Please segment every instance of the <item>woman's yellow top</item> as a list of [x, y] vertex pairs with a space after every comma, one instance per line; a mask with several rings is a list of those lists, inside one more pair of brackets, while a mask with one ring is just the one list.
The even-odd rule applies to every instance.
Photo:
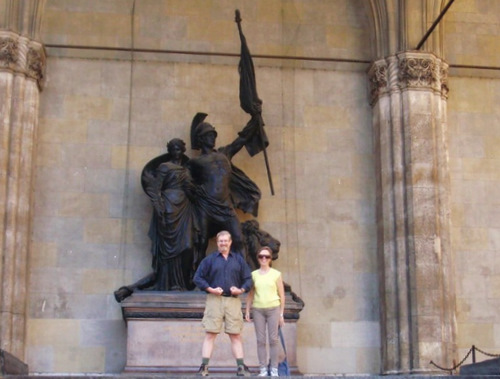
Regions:
[[280, 278], [281, 274], [278, 270], [271, 268], [266, 274], [260, 274], [258, 269], [252, 272], [252, 277], [254, 285], [254, 290], [253, 307], [258, 308], [270, 308], [280, 306], [280, 299], [278, 290], [277, 281]]

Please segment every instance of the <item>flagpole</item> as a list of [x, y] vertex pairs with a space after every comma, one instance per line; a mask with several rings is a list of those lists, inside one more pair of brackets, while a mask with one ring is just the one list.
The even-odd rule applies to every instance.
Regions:
[[[255, 113], [259, 116], [257, 119], [259, 130], [259, 138], [264, 156], [265, 163], [271, 194], [273, 197], [275, 193], [271, 175], [269, 161], [265, 144], [263, 137], [264, 133], [263, 126], [264, 128], [264, 124], [262, 116], [261, 111]], [[241, 24], [242, 19], [241, 18], [240, 13], [237, 8], [235, 11], [235, 21], [237, 24], [241, 42], [243, 44], [245, 39], [242, 31]], [[251, 60], [251, 55], [250, 58]], [[251, 115], [254, 116], [256, 115]]]
[[274, 195], [274, 189], [271, 175], [267, 151], [262, 135], [263, 131], [263, 120], [260, 114], [259, 116], [259, 123], [260, 139], [263, 151], [266, 168], [271, 194], [273, 197]]

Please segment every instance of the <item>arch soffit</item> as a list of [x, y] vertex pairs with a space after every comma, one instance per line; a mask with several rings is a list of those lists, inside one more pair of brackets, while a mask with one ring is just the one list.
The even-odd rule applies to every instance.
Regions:
[[[369, 0], [365, 5], [367, 14], [369, 18], [374, 38], [374, 49], [373, 53], [375, 60], [381, 59], [399, 52], [410, 50], [414, 50], [420, 41], [436, 19], [449, 0]], [[437, 56], [442, 57], [443, 51], [444, 22], [443, 18], [428, 38], [420, 50], [433, 53]]]
[[12, 32], [27, 38], [30, 40], [41, 42], [41, 38], [40, 34], [43, 11], [45, 7], [46, 0], [6, 0], [1, 2], [0, 14], [3, 16], [0, 19], [0, 29]]

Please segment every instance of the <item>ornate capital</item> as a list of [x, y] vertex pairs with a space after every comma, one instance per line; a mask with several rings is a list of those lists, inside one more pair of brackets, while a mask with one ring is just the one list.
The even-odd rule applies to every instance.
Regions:
[[368, 75], [370, 86], [370, 104], [373, 105], [377, 101], [381, 94], [387, 92], [388, 84], [388, 80], [387, 76], [388, 72], [387, 64], [385, 60], [379, 60], [381, 61], [374, 62], [368, 71]]
[[46, 56], [43, 46], [40, 44], [9, 32], [6, 33], [0, 32], [0, 69], [10, 71], [13, 73], [23, 74], [27, 77], [35, 80], [40, 90], [42, 89], [45, 76]]
[[17, 40], [10, 37], [4, 36], [0, 36], [0, 67], [10, 69], [15, 70], [19, 60], [19, 48]]
[[397, 55], [398, 61], [398, 78], [400, 89], [427, 89], [439, 93], [446, 99], [448, 92], [447, 80], [448, 72], [448, 65], [443, 61], [432, 54], [409, 51]]
[[443, 97], [443, 98], [447, 99], [449, 90], [448, 83], [448, 69], [449, 65], [444, 62], [443, 61], [440, 67], [439, 74], [441, 86], [441, 93]]
[[437, 82], [437, 66], [434, 60], [427, 58], [404, 57], [404, 58], [399, 59], [398, 68], [398, 78], [401, 88], [420, 88], [433, 87]]
[[43, 48], [37, 48], [30, 46], [27, 53], [26, 72], [27, 76], [32, 78], [36, 80], [40, 90], [42, 89], [45, 77], [46, 57], [45, 52]]
[[443, 98], [447, 98], [448, 92], [448, 65], [433, 54], [409, 51], [374, 62], [368, 71], [368, 76], [370, 87], [370, 104], [373, 106], [383, 94], [390, 94], [404, 90], [428, 90], [436, 93], [440, 93]]

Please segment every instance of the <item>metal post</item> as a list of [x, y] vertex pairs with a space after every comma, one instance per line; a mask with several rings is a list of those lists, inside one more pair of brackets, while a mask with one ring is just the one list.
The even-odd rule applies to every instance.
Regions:
[[449, 2], [441, 12], [430, 28], [419, 43], [416, 48], [416, 50], [419, 50], [425, 42], [429, 36], [438, 24], [447, 11], [455, 0], [450, 0]]

